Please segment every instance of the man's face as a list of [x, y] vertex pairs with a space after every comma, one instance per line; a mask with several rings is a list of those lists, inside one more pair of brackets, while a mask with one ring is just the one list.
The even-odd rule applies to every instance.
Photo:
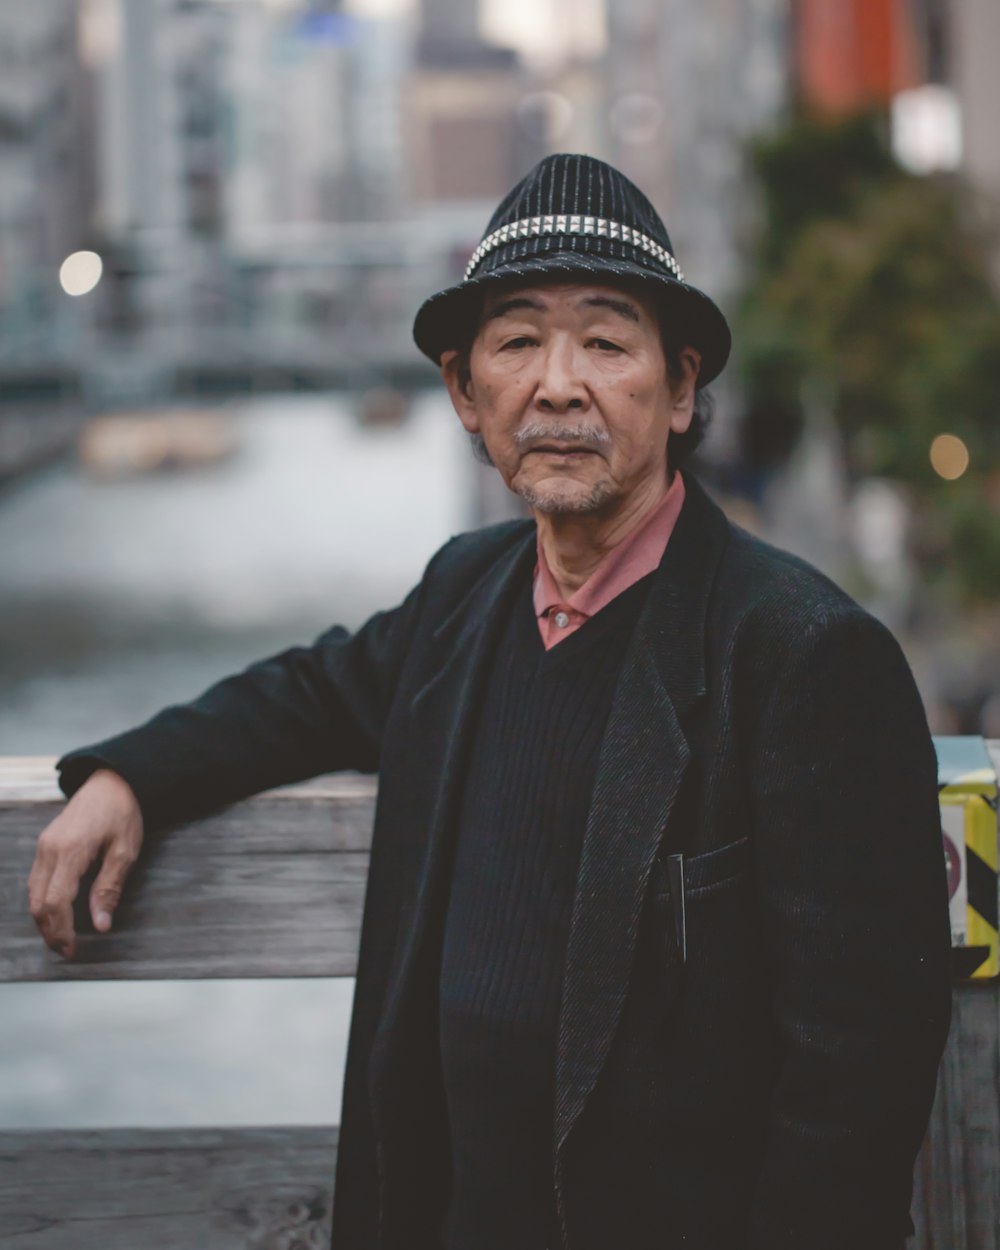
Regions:
[[681, 353], [684, 380], [672, 385], [667, 373], [655, 307], [646, 295], [615, 285], [576, 283], [506, 287], [487, 294], [469, 360], [470, 378], [464, 387], [456, 351], [442, 357], [442, 371], [454, 405], [466, 430], [480, 437], [507, 485], [538, 511], [548, 513], [614, 513], [631, 499], [661, 494], [667, 480], [667, 444], [669, 431], [686, 431], [691, 419], [699, 353], [688, 347]]

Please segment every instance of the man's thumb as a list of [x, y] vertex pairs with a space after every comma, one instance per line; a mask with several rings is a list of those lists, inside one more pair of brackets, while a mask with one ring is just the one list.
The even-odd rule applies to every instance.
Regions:
[[102, 869], [92, 887], [90, 897], [90, 910], [95, 929], [99, 932], [107, 932], [111, 927], [113, 914], [121, 895], [121, 884], [114, 879], [111, 872]]

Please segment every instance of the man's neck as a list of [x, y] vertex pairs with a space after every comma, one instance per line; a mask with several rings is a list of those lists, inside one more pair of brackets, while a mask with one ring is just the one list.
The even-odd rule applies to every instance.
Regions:
[[669, 482], [650, 483], [649, 488], [630, 497], [612, 514], [535, 513], [540, 545], [549, 569], [561, 594], [568, 598], [585, 583], [606, 555], [636, 529], [664, 499]]

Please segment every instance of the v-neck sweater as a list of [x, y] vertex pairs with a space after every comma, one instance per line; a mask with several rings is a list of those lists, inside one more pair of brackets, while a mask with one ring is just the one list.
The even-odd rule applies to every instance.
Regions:
[[439, 1010], [440, 1042], [453, 1165], [453, 1189], [442, 1238], [446, 1250], [543, 1250], [555, 1244], [552, 1139], [555, 1041], [564, 958], [579, 858], [601, 743], [622, 661], [651, 580], [642, 578], [552, 650], [546, 650], [537, 630], [528, 569], [505, 627], [482, 701], [464, 787], [442, 952]]

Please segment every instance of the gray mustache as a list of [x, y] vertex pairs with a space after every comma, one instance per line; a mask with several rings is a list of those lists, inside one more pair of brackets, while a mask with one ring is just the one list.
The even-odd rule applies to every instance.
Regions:
[[549, 441], [556, 441], [562, 444], [571, 444], [584, 448], [600, 449], [612, 441], [607, 431], [601, 428], [583, 424], [571, 424], [564, 422], [549, 422], [535, 421], [515, 431], [514, 438], [515, 445], [520, 449], [531, 443]]

